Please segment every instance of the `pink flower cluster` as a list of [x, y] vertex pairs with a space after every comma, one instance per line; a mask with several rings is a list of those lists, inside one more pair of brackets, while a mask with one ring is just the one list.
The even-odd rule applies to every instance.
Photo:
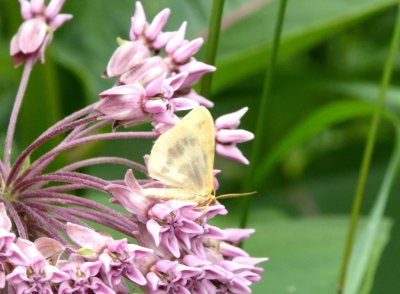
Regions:
[[[25, 68], [11, 117], [4, 157], [0, 162], [0, 290], [11, 294], [46, 293], [105, 293], [130, 293], [134, 287], [146, 293], [251, 293], [250, 285], [259, 281], [262, 268], [256, 265], [268, 259], [251, 257], [236, 245], [253, 234], [254, 229], [221, 229], [208, 223], [214, 216], [227, 214], [225, 207], [216, 201], [202, 207], [199, 203], [172, 199], [167, 201], [145, 197], [143, 189], [160, 186], [160, 182], [148, 177], [147, 165], [117, 156], [95, 157], [71, 163], [53, 171], [50, 165], [56, 157], [68, 150], [94, 141], [124, 139], [154, 139], [180, 121], [176, 111], [191, 109], [200, 105], [212, 107], [213, 103], [196, 93], [192, 87], [203, 75], [214, 71], [215, 67], [196, 60], [194, 56], [204, 42], [201, 38], [190, 41], [185, 39], [186, 22], [177, 31], [163, 32], [170, 13], [169, 9], [162, 10], [151, 22], [147, 21], [142, 5], [138, 1], [131, 25], [129, 40], [119, 40], [120, 45], [111, 57], [104, 76], [116, 79], [116, 85], [100, 94], [100, 101], [69, 115], [45, 131], [12, 162], [11, 153], [15, 124], [32, 67], [38, 58], [44, 63], [43, 55], [52, 38], [53, 31], [73, 16], [60, 13], [64, 0], [51, 0], [46, 8], [43, 0], [20, 0], [23, 23], [12, 40], [10, 53], [15, 65], [25, 64]], [[216, 153], [244, 164], [249, 163], [236, 145], [254, 138], [253, 133], [237, 129], [247, 108], [238, 111], [222, 116], [215, 121], [216, 137]], [[116, 179], [110, 180], [79, 172], [80, 168], [96, 164], [118, 164], [129, 168], [124, 180]], [[75, 192], [84, 189], [94, 189], [120, 207], [120, 211], [81, 196]], [[29, 163], [30, 155], [48, 141], [63, 134], [58, 145]], [[146, 132], [128, 131], [116, 132], [116, 126], [126, 126], [152, 122], [154, 130]], [[89, 222], [123, 234], [126, 238], [114, 239], [111, 235], [91, 229]], [[133, 171], [144, 174], [144, 178], [136, 180]], [[96, 133], [107, 125], [111, 131]], [[215, 179], [215, 190], [219, 185]]]
[[[196, 60], [194, 56], [202, 46], [204, 40], [200, 38], [190, 41], [185, 39], [186, 22], [185, 21], [177, 31], [166, 32], [162, 31], [170, 13], [170, 9], [165, 9], [155, 16], [152, 22], [148, 23], [141, 3], [136, 1], [136, 9], [132, 20], [130, 32], [130, 41], [120, 40], [120, 46], [116, 49], [109, 62], [104, 76], [108, 78], [117, 78], [117, 86], [100, 93], [100, 101], [94, 108], [103, 114], [102, 118], [112, 119], [115, 127], [122, 125], [126, 126], [146, 122], [154, 122], [158, 131], [162, 132], [179, 122], [179, 118], [174, 112], [188, 110], [200, 105], [212, 107], [213, 103], [197, 93], [192, 87], [203, 75], [215, 71], [215, 67]], [[220, 155], [247, 164], [249, 163], [235, 144], [248, 141], [254, 138], [253, 134], [244, 130], [236, 130], [247, 107], [232, 114], [223, 116], [216, 121], [217, 135], [217, 145], [216, 152]]]

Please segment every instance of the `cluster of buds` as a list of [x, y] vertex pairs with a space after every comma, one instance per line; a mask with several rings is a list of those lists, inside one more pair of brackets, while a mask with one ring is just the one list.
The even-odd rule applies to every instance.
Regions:
[[[12, 144], [6, 144], [4, 160], [0, 160], [0, 288], [9, 293], [129, 293], [134, 289], [149, 293], [251, 293], [250, 284], [259, 281], [262, 268], [256, 265], [268, 259], [251, 257], [236, 245], [254, 233], [253, 229], [221, 229], [209, 224], [210, 219], [228, 212], [217, 200], [204, 206], [177, 198], [167, 200], [148, 198], [142, 191], [149, 187], [160, 187], [164, 185], [149, 177], [146, 165], [121, 157], [97, 157], [74, 162], [54, 171], [48, 171], [53, 160], [64, 151], [94, 141], [124, 139], [155, 139], [180, 121], [175, 111], [191, 109], [200, 105], [212, 107], [212, 103], [191, 88], [204, 74], [214, 71], [215, 67], [197, 61], [193, 56], [200, 48], [203, 42], [201, 38], [189, 41], [184, 38], [186, 22], [175, 32], [162, 31], [170, 13], [169, 9], [163, 10], [148, 24], [141, 2], [137, 2], [128, 40], [122, 40], [108, 63], [104, 76], [117, 79], [116, 85], [100, 94], [100, 101], [86, 107], [62, 119], [42, 134], [11, 163], [10, 158]], [[51, 0], [46, 8], [43, 0], [20, 0], [24, 21], [11, 43], [11, 55], [16, 65], [25, 64], [25, 70], [10, 121], [6, 142], [12, 142], [16, 119], [31, 67], [39, 57], [44, 62], [43, 55], [52, 38], [52, 32], [72, 16], [59, 13], [64, 0]], [[215, 121], [216, 137], [216, 153], [248, 165], [247, 160], [235, 145], [253, 139], [253, 133], [237, 129], [247, 107], [236, 112], [222, 116]], [[118, 164], [129, 168], [124, 179], [109, 180], [79, 172], [77, 169], [96, 164]], [[94, 201], [75, 195], [77, 190], [94, 189], [120, 207], [118, 211]], [[59, 144], [27, 165], [30, 154], [48, 141], [60, 135], [65, 135]], [[151, 122], [155, 130], [147, 132], [126, 131], [116, 132], [116, 126], [127, 126]], [[115, 239], [110, 234], [93, 230], [87, 222], [94, 222], [105, 228], [124, 234], [127, 238]], [[100, 129], [111, 125], [114, 131], [95, 133]], [[144, 179], [136, 179], [134, 173], [144, 174]]]

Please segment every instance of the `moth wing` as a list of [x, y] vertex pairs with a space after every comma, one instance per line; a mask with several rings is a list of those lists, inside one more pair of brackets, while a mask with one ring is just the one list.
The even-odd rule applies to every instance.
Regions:
[[147, 197], [160, 199], [163, 200], [171, 200], [192, 201], [197, 202], [201, 201], [201, 196], [197, 194], [192, 193], [189, 191], [184, 189], [176, 188], [144, 188], [146, 189], [142, 189], [142, 191], [143, 195]]
[[213, 189], [213, 172], [215, 141], [215, 134], [214, 123], [211, 115], [205, 107], [200, 106], [190, 112], [175, 126], [159, 137], [154, 144], [149, 158], [148, 167], [149, 175], [154, 178], [171, 187], [179, 188], [194, 194], [203, 195], [210, 193]]

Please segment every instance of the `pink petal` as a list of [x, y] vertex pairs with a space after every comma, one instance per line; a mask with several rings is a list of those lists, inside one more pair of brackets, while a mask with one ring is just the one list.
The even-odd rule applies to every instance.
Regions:
[[179, 111], [192, 109], [199, 106], [199, 103], [196, 101], [186, 98], [175, 98], [171, 100], [174, 106], [176, 111]]
[[137, 284], [141, 286], [143, 286], [147, 284], [147, 281], [143, 275], [137, 268], [131, 267], [125, 273], [128, 279]]
[[59, 14], [52, 19], [49, 24], [53, 29], [56, 29], [60, 27], [67, 21], [72, 19], [73, 17], [73, 15], [69, 14]]
[[175, 91], [176, 91], [181, 88], [182, 85], [186, 78], [187, 78], [188, 74], [187, 72], [182, 72], [178, 74], [171, 77], [166, 80], [166, 83]]
[[10, 231], [12, 227], [12, 224], [10, 218], [8, 217], [4, 203], [0, 203], [0, 228], [1, 228], [7, 231]]
[[255, 232], [255, 229], [245, 229], [233, 228], [231, 229], [224, 229], [224, 230], [227, 235], [227, 240], [232, 243], [237, 244], [242, 241], [246, 239], [252, 234]]
[[183, 22], [181, 26], [176, 33], [168, 42], [166, 45], [166, 52], [169, 54], [173, 53], [176, 50], [184, 43], [184, 36], [186, 31], [187, 23], [188, 22]]
[[161, 32], [157, 37], [155, 41], [152, 43], [152, 47], [156, 50], [160, 50], [164, 48], [169, 41], [176, 33], [177, 32]]
[[146, 30], [145, 36], [151, 41], [155, 40], [157, 38], [168, 19], [170, 13], [170, 9], [166, 8], [159, 13], [155, 16], [152, 22]]
[[174, 114], [171, 114], [167, 112], [161, 112], [159, 113], [153, 114], [154, 120], [158, 123], [162, 123], [170, 125], [174, 125], [178, 123], [180, 121], [178, 117]]
[[22, 24], [20, 28], [18, 33], [19, 37], [19, 49], [25, 54], [35, 53], [43, 43], [46, 35], [47, 27], [45, 21], [41, 18], [34, 18], [26, 21]]
[[84, 276], [91, 277], [97, 275], [100, 270], [102, 266], [102, 262], [98, 260], [99, 261], [91, 262], [87, 262], [83, 263], [80, 267], [80, 271], [86, 275]]
[[66, 232], [72, 240], [83, 248], [88, 248], [92, 249], [95, 253], [100, 252], [108, 242], [112, 241], [112, 238], [100, 234], [86, 227], [70, 223], [67, 223], [66, 228]]
[[31, 5], [29, 1], [25, 0], [19, 0], [21, 9], [21, 14], [24, 20], [28, 20], [28, 19], [32, 18]]
[[180, 97], [188, 98], [198, 102], [199, 104], [208, 108], [210, 108], [214, 106], [214, 104], [213, 102], [198, 94], [195, 90], [191, 89], [188, 94], [186, 94]]
[[61, 9], [64, 4], [65, 0], [51, 0], [47, 7], [45, 11], [45, 15], [48, 19], [52, 19], [59, 13]]
[[157, 246], [159, 246], [161, 241], [160, 236], [161, 228], [160, 226], [155, 220], [151, 219], [146, 223], [146, 227], [148, 231], [153, 238], [154, 241]]
[[248, 106], [243, 108], [235, 112], [223, 115], [216, 119], [215, 123], [215, 127], [218, 129], [235, 129], [239, 126], [240, 122], [240, 120], [243, 116], [248, 110]]
[[172, 56], [175, 62], [179, 64], [186, 63], [190, 58], [196, 54], [203, 44], [204, 41], [203, 38], [197, 38], [182, 46], [175, 51]]
[[138, 64], [144, 59], [150, 57], [150, 53], [148, 49], [144, 46], [140, 44], [133, 42], [125, 42], [117, 48], [114, 52], [109, 61], [107, 67], [107, 77], [115, 77], [120, 75], [129, 70]]
[[149, 272], [146, 276], [146, 277], [148, 284], [153, 291], [155, 291], [157, 289], [158, 283], [160, 280], [160, 279], [157, 275], [157, 274], [153, 272]]
[[161, 92], [162, 94], [162, 87], [165, 82], [165, 79], [167, 75], [167, 73], [163, 73], [163, 74], [156, 78], [152, 81], [146, 86], [146, 94], [148, 97], [152, 97], [160, 94]]
[[50, 238], [44, 237], [42, 237], [35, 240], [34, 243], [36, 247], [39, 251], [46, 259], [58, 257], [64, 252], [65, 248], [59, 241]]
[[140, 96], [144, 96], [145, 93], [143, 88], [136, 85], [124, 85], [120, 86], [117, 86], [109, 89], [100, 93], [99, 95], [101, 98], [105, 98], [108, 96], [130, 95]]
[[228, 143], [240, 143], [248, 141], [254, 139], [254, 134], [248, 131], [240, 129], [239, 130], [235, 129], [219, 129], [221, 130], [217, 131], [216, 136], [217, 141], [223, 144]]
[[144, 10], [142, 5], [138, 0], [136, 3], [135, 10], [134, 14], [131, 20], [131, 27], [130, 36], [131, 40], [135, 40], [137, 36], [142, 34], [144, 30], [145, 26], [147, 22]]
[[235, 145], [228, 145], [216, 144], [216, 151], [219, 155], [239, 162], [248, 165], [249, 163], [249, 161], [247, 159]]
[[125, 176], [124, 181], [127, 186], [134, 191], [139, 191], [141, 190], [141, 186], [140, 185], [136, 179], [131, 169], [130, 169], [126, 172]]
[[164, 112], [167, 110], [167, 106], [165, 102], [161, 99], [157, 99], [151, 99], [147, 101], [146, 102], [144, 106], [144, 110], [149, 113], [154, 113], [154, 114], [162, 112]]
[[33, 14], [41, 14], [43, 12], [44, 8], [44, 0], [31, 0], [31, 10]]

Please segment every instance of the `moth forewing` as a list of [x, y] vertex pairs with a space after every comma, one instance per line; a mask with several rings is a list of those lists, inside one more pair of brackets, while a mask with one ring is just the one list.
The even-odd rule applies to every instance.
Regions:
[[168, 187], [166, 188], [156, 188], [144, 189], [144, 194], [149, 197], [164, 199], [175, 199], [201, 202], [208, 201], [210, 197], [214, 197], [212, 193], [213, 189], [213, 172], [215, 141], [215, 134], [214, 123], [210, 113], [205, 107], [197, 107], [184, 117], [178, 124], [158, 138], [154, 144], [150, 156], [148, 164], [149, 176], [160, 181]]

